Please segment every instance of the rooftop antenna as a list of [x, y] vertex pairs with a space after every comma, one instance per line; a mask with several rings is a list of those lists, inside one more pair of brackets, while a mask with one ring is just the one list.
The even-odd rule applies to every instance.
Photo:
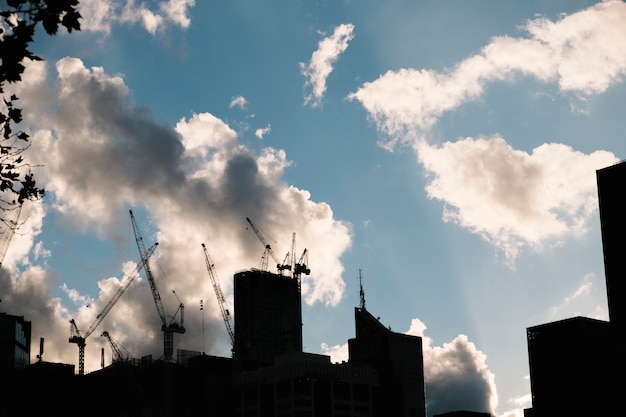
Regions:
[[362, 284], [362, 271], [363, 270], [359, 269], [359, 276], [360, 296], [360, 309], [365, 310], [365, 299], [364, 292]]

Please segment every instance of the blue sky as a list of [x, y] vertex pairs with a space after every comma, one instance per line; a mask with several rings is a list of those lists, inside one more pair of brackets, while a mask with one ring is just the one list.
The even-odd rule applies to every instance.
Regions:
[[[46, 60], [29, 65], [22, 84], [16, 87], [34, 144], [28, 151], [39, 182], [49, 192], [40, 204], [29, 204], [5, 258], [0, 283], [2, 310], [33, 321], [33, 338], [46, 337], [46, 360], [78, 364], [77, 346], [68, 343], [70, 318], [86, 330], [139, 258], [127, 210], [132, 209], [148, 239], [159, 243], [154, 270], [167, 309], [174, 313], [178, 298], [185, 304], [185, 335], [175, 335], [175, 347], [222, 356], [230, 355], [229, 339], [206, 271], [201, 244], [205, 242], [232, 312], [232, 274], [261, 264], [263, 246], [245, 221], [248, 216], [265, 234], [280, 259], [290, 251], [294, 232], [298, 257], [306, 247], [311, 274], [303, 280], [303, 330], [305, 351], [329, 354], [335, 362], [347, 359], [347, 339], [355, 336], [353, 309], [359, 302], [358, 274], [361, 270], [367, 309], [395, 331], [423, 336], [428, 415], [461, 409], [520, 417], [530, 404], [526, 327], [578, 315], [608, 320], [594, 171], [621, 161], [626, 153], [622, 110], [626, 104], [626, 6], [622, 1], [477, 2], [448, 1], [222, 2], [81, 0], [82, 31], [37, 37], [32, 50]], [[105, 330], [136, 356], [162, 354], [160, 322], [144, 277], [135, 281], [87, 341], [86, 372], [99, 369], [101, 347], [111, 354], [101, 332]]]

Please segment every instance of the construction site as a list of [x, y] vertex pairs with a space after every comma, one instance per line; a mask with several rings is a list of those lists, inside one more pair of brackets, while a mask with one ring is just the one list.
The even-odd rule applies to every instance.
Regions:
[[[422, 338], [392, 331], [367, 310], [362, 281], [359, 273], [359, 304], [354, 309], [355, 337], [348, 340], [348, 361], [332, 363], [330, 356], [303, 352], [301, 275], [311, 275], [306, 248], [299, 258], [288, 256], [280, 261], [255, 224], [246, 218], [264, 248], [261, 266], [234, 273], [234, 317], [229, 311], [206, 246], [202, 244], [206, 267], [232, 348], [230, 357], [207, 355], [201, 352], [175, 348], [175, 335], [185, 335], [183, 303], [172, 318], [167, 318], [149, 262], [157, 244], [147, 246], [131, 210], [130, 215], [140, 258], [133, 273], [129, 274], [90, 326], [83, 332], [72, 319], [69, 342], [78, 346], [78, 365], [42, 361], [45, 341], [40, 338], [38, 361], [31, 363], [31, 322], [25, 317], [0, 312], [0, 377], [1, 387], [0, 417], [27, 415], [64, 416], [139, 416], [316, 417], [426, 417], [426, 404]], [[626, 232], [625, 203], [621, 196], [626, 175], [626, 161], [597, 171], [600, 219], [610, 321], [578, 316], [526, 328], [527, 335], [532, 406], [523, 410], [524, 417], [615, 415], [625, 385], [620, 379], [625, 370], [623, 333], [626, 321], [623, 250], [623, 237]], [[114, 362], [94, 372], [84, 373], [86, 339], [96, 330], [128, 286], [141, 273], [145, 273], [160, 318], [164, 352], [157, 360], [150, 355], [135, 359], [106, 331], [101, 332], [114, 353]], [[445, 412], [431, 417], [490, 417], [480, 410]]]
[[[184, 306], [181, 301], [173, 317], [166, 314], [150, 260], [158, 244], [148, 245], [132, 211], [130, 217], [139, 255], [135, 270], [124, 278], [121, 285], [86, 329], [82, 329], [71, 319], [68, 342], [78, 347], [77, 365], [43, 362], [45, 340], [39, 339], [38, 361], [30, 364], [31, 342], [31, 323], [28, 318], [0, 313], [0, 328], [18, 336], [7, 343], [2, 339], [2, 372], [10, 382], [2, 388], [3, 397], [13, 399], [0, 404], [0, 417], [24, 415], [69, 416], [77, 415], [116, 416], [300, 416], [372, 417], [377, 416], [426, 416], [422, 341], [420, 337], [393, 332], [365, 309], [365, 297], [360, 277], [360, 304], [354, 309], [356, 338], [348, 340], [349, 361], [333, 364], [329, 356], [303, 352], [301, 278], [311, 273], [306, 248], [299, 257], [295, 256], [295, 232], [291, 251], [282, 260], [278, 258], [258, 227], [247, 217], [246, 220], [263, 246], [262, 266], [234, 273], [234, 315], [229, 311], [206, 246], [201, 242], [206, 268], [232, 348], [230, 357], [211, 356], [201, 352], [175, 348], [175, 335], [185, 335]], [[160, 319], [164, 353], [157, 359], [150, 354], [136, 359], [100, 325], [132, 282], [141, 274], [145, 275]], [[85, 348], [87, 340], [93, 333], [102, 336], [110, 346], [113, 357], [112, 363], [105, 367], [102, 348], [102, 369], [85, 373]], [[38, 390], [38, 400], [33, 402], [31, 388]], [[11, 236], [5, 236], [4, 246], [8, 245]]]

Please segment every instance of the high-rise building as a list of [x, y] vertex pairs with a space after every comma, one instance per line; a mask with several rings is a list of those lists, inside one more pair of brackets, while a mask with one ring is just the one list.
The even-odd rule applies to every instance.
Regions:
[[356, 337], [348, 340], [349, 354], [349, 364], [355, 366], [369, 366], [378, 372], [379, 386], [375, 393], [374, 399], [373, 416], [426, 417], [425, 389], [422, 342], [421, 337], [408, 335], [394, 332], [384, 326], [366, 310], [363, 301], [360, 307], [355, 308], [355, 317]]
[[30, 362], [31, 328], [31, 322], [23, 319], [25, 317], [9, 315], [5, 313], [0, 313], [0, 369], [19, 369], [28, 366]]
[[233, 357], [237, 371], [252, 370], [260, 367], [272, 365], [277, 357], [291, 353], [302, 353], [302, 317], [301, 296], [297, 280], [289, 276], [278, 275], [270, 272], [254, 269], [236, 273], [234, 277], [234, 306], [235, 342], [233, 352]]
[[527, 328], [527, 335], [532, 401], [532, 408], [525, 410], [525, 417], [544, 417], [558, 415], [576, 416], [615, 415], [619, 399], [626, 388], [623, 376], [626, 371], [626, 346], [623, 341], [623, 335], [626, 328], [626, 262], [624, 258], [624, 239], [626, 235], [626, 201], [622, 196], [626, 179], [626, 161], [596, 171], [598, 198], [609, 315], [609, 322], [582, 317], [577, 317]]
[[527, 336], [532, 398], [532, 409], [525, 411], [528, 417], [545, 417], [561, 415], [570, 417], [597, 416], [609, 415], [616, 405], [616, 389], [620, 375], [615, 374], [616, 352], [612, 339], [609, 322], [583, 317], [575, 317], [527, 328]]
[[622, 162], [600, 170], [596, 172], [604, 262], [609, 314], [609, 320], [622, 335], [626, 329], [626, 275], [625, 245], [626, 235], [626, 201], [624, 197], [626, 188], [626, 162]]

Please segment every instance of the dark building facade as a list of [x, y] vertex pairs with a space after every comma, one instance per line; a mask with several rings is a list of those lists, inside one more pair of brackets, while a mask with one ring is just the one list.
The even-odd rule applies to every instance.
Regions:
[[527, 335], [530, 370], [530, 380], [532, 396], [532, 409], [526, 411], [527, 417], [568, 416], [610, 416], [617, 405], [617, 388], [621, 383], [617, 380], [623, 376], [615, 374], [617, 359], [617, 352], [612, 340], [610, 322], [583, 317], [575, 317], [528, 328]]
[[254, 269], [236, 273], [234, 277], [234, 306], [235, 340], [233, 355], [237, 371], [250, 370], [265, 366], [272, 366], [275, 358], [286, 354], [302, 352], [302, 312], [300, 291], [297, 281], [290, 276], [279, 275], [265, 271]]
[[603, 252], [609, 314], [609, 320], [623, 335], [626, 328], [626, 263], [625, 259], [626, 219], [626, 201], [624, 197], [626, 185], [626, 161], [621, 163], [596, 171]]
[[17, 369], [27, 367], [30, 363], [31, 333], [31, 322], [23, 319], [25, 317], [9, 315], [5, 313], [0, 313], [0, 369]]
[[208, 416], [233, 417], [234, 413], [232, 359], [203, 355], [186, 359], [185, 365], [162, 360], [154, 361], [116, 361], [105, 368], [82, 375], [75, 374], [74, 365], [43, 362], [37, 362], [25, 368], [0, 371], [0, 417], [30, 416], [71, 417], [87, 416], [94, 417], [187, 417]]
[[626, 350], [623, 337], [626, 326], [626, 261], [624, 255], [626, 228], [626, 201], [622, 195], [626, 181], [626, 161], [596, 171], [597, 186], [609, 317], [609, 322], [582, 317], [577, 317], [527, 328], [527, 335], [532, 401], [532, 408], [525, 410], [525, 417], [544, 417], [560, 415], [576, 416], [614, 416], [622, 408], [618, 401], [626, 390], [626, 381], [623, 376], [626, 371]]
[[251, 416], [264, 417], [374, 417], [374, 399], [378, 386], [377, 372], [369, 367], [357, 367], [346, 364], [332, 364], [329, 356], [301, 353], [277, 358], [273, 366], [236, 374], [236, 388], [237, 396], [236, 405], [237, 417]]
[[356, 337], [348, 341], [349, 353], [349, 364], [353, 366], [369, 366], [378, 373], [379, 387], [375, 393], [374, 402], [374, 415], [378, 416], [415, 417], [426, 417], [426, 411], [425, 390], [422, 339], [418, 337], [394, 332], [384, 326], [363, 307], [355, 307], [355, 317]]
[[234, 274], [235, 319], [235, 342], [234, 347], [236, 416], [373, 417], [377, 416], [426, 417], [422, 338], [393, 332], [385, 327], [363, 307], [355, 309], [356, 338], [349, 340], [349, 359], [348, 363], [332, 364], [328, 356], [302, 353], [302, 320], [301, 297], [297, 279], [258, 270], [250, 270]]
[[458, 411], [448, 412], [440, 414], [436, 414], [432, 416], [434, 417], [492, 417], [492, 415], [488, 413], [468, 411], [464, 410], [460, 410]]

